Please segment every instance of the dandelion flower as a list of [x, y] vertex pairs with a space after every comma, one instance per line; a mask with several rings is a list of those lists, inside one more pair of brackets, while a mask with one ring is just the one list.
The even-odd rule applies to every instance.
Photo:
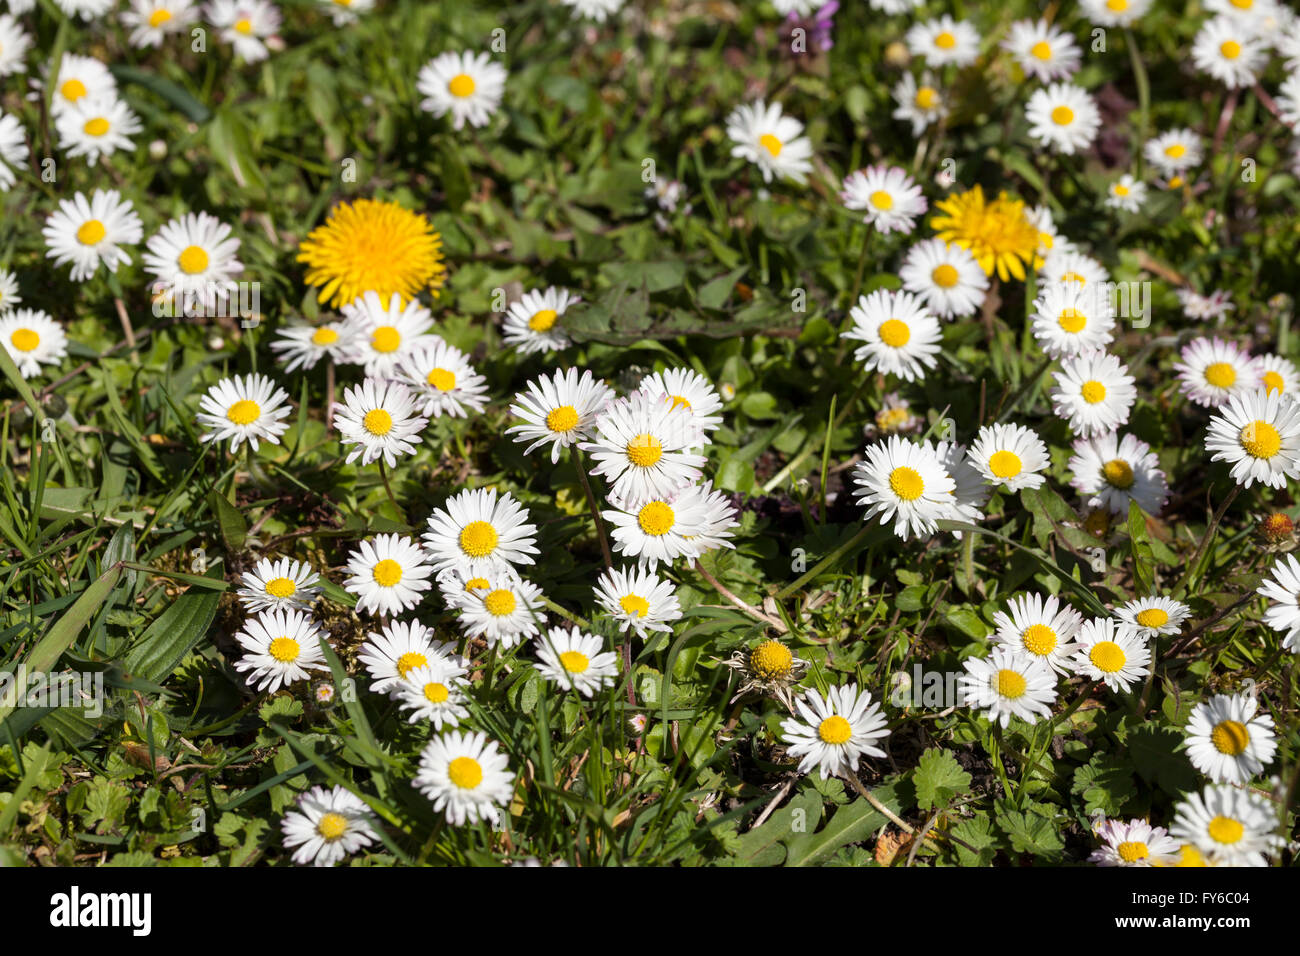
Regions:
[[944, 214], [931, 217], [931, 224], [940, 240], [970, 251], [985, 274], [990, 276], [996, 273], [1003, 282], [1013, 278], [1021, 281], [1025, 280], [1025, 266], [1033, 261], [1039, 245], [1039, 231], [1028, 215], [1024, 202], [1003, 192], [995, 200], [987, 201], [981, 186], [977, 185], [970, 190], [952, 195], [936, 204], [936, 211]]

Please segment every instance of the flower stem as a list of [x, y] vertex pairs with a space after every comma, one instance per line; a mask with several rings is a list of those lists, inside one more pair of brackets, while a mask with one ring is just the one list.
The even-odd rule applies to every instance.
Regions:
[[392, 504], [400, 522], [405, 524], [406, 520], [403, 509], [399, 506], [391, 486], [388, 475], [385, 461], [381, 458], [378, 463], [381, 479], [389, 500]]
[[596, 530], [605, 564], [607, 569], [612, 568], [612, 554], [608, 540], [604, 523], [586, 472], [581, 452], [576, 446], [572, 448], [574, 464], [588, 504]]

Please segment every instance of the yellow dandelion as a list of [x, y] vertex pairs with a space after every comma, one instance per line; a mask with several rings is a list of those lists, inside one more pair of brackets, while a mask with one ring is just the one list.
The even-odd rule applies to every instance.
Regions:
[[424, 215], [417, 214], [391, 202], [361, 199], [353, 203], [341, 203], [333, 209], [325, 223], [312, 231], [301, 245], [297, 261], [308, 264], [307, 284], [321, 287], [318, 299], [335, 307], [351, 302], [368, 291], [376, 291], [384, 302], [397, 292], [407, 301], [426, 288], [436, 293], [445, 282], [446, 269], [441, 250], [441, 237]]
[[1024, 281], [1026, 264], [1033, 261], [1040, 242], [1039, 232], [1028, 216], [1024, 202], [1009, 196], [1004, 192], [991, 202], [986, 201], [982, 188], [977, 185], [970, 190], [952, 196], [937, 204], [937, 209], [947, 215], [932, 217], [931, 224], [940, 239], [970, 251], [986, 274], [991, 275], [995, 272], [1003, 281], [1013, 278]]

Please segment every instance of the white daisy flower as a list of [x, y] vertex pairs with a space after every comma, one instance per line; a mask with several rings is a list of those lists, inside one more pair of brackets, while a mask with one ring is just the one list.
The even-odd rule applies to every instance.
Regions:
[[[624, 0], [559, 0], [563, 5], [571, 8], [573, 18], [587, 18], [603, 23], [610, 16], [618, 12], [621, 8]], [[805, 0], [778, 0], [778, 2], [788, 2], [801, 3]]]
[[1084, 89], [1071, 83], [1061, 82], [1033, 91], [1026, 106], [1026, 117], [1030, 125], [1029, 134], [1036, 141], [1060, 153], [1069, 155], [1086, 150], [1093, 142], [1101, 126], [1100, 112], [1092, 96]]
[[982, 426], [967, 457], [990, 484], [999, 485], [1013, 492], [1025, 488], [1039, 488], [1046, 480], [1041, 473], [1051, 464], [1046, 446], [1035, 432], [1027, 427], [1009, 424]]
[[200, 403], [200, 411], [196, 417], [199, 424], [207, 429], [201, 440], [205, 442], [222, 442], [230, 438], [230, 452], [235, 453], [242, 442], [247, 442], [255, 453], [261, 441], [279, 445], [281, 435], [290, 427], [286, 419], [292, 411], [288, 394], [277, 386], [269, 377], [257, 374], [222, 379], [206, 392]]
[[267, 40], [276, 36], [281, 24], [281, 15], [278, 8], [266, 0], [210, 0], [206, 7], [206, 16], [209, 23], [219, 31], [220, 38], [233, 46], [235, 54], [251, 64], [266, 59], [269, 54]]
[[1114, 616], [1122, 622], [1129, 625], [1144, 638], [1151, 639], [1157, 636], [1178, 633], [1184, 621], [1191, 616], [1190, 608], [1186, 605], [1167, 597], [1153, 596], [1130, 601], [1114, 611]]
[[973, 25], [966, 21], [956, 21], [947, 13], [935, 19], [916, 23], [905, 34], [905, 43], [912, 54], [925, 60], [928, 66], [941, 67], [949, 64], [962, 67], [973, 63], [979, 54], [980, 35]]
[[1094, 24], [1105, 27], [1126, 27], [1132, 25], [1146, 13], [1154, 0], [1079, 0], [1084, 14]]
[[1088, 508], [1104, 508], [1115, 515], [1126, 516], [1129, 511], [1129, 501], [1136, 501], [1141, 509], [1151, 515], [1159, 515], [1168, 497], [1168, 486], [1157, 457], [1148, 444], [1133, 436], [1112, 431], [1089, 438], [1077, 438], [1073, 444], [1073, 454], [1067, 465], [1072, 474], [1070, 484], [1084, 499]]
[[437, 570], [457, 569], [475, 577], [506, 570], [516, 565], [532, 565], [536, 554], [536, 526], [528, 522], [529, 512], [507, 492], [499, 497], [494, 489], [466, 489], [447, 500], [443, 508], [435, 509], [428, 519], [428, 530], [422, 538]]
[[670, 368], [663, 371], [652, 372], [643, 378], [637, 387], [638, 391], [653, 399], [670, 402], [675, 407], [684, 409], [688, 412], [699, 438], [696, 444], [701, 446], [710, 442], [709, 434], [721, 426], [723, 402], [717, 391], [705, 376], [688, 368]]
[[1207, 858], [1212, 865], [1261, 867], [1268, 865], [1268, 857], [1285, 844], [1285, 839], [1276, 833], [1279, 823], [1277, 811], [1269, 800], [1261, 794], [1228, 786], [1211, 784], [1205, 787], [1203, 793], [1189, 793], [1175, 809], [1176, 817], [1170, 832], [1174, 838], [1190, 843]]
[[1013, 716], [1031, 724], [1036, 723], [1040, 717], [1050, 717], [1052, 704], [1057, 700], [1057, 677], [1051, 668], [1040, 659], [1002, 646], [997, 646], [984, 658], [969, 658], [962, 663], [966, 673], [961, 676], [959, 684], [963, 704], [983, 711], [990, 721], [1008, 727]]
[[1026, 217], [1039, 232], [1039, 245], [1036, 251], [1037, 258], [1036, 267], [1041, 270], [1045, 265], [1047, 258], [1054, 253], [1061, 253], [1075, 250], [1075, 244], [1060, 233], [1053, 219], [1050, 208], [1044, 204], [1026, 210]]
[[95, 274], [101, 263], [112, 273], [116, 273], [119, 265], [131, 264], [131, 258], [120, 246], [140, 243], [143, 235], [143, 228], [130, 200], [122, 200], [117, 190], [104, 191], [96, 189], [88, 201], [83, 193], [77, 191], [72, 200], [60, 200], [58, 209], [50, 215], [42, 231], [47, 247], [47, 258], [53, 259], [56, 266], [72, 263], [71, 278], [76, 282], [85, 282]]
[[1173, 175], [1185, 172], [1199, 165], [1203, 158], [1203, 149], [1201, 139], [1191, 129], [1180, 127], [1166, 131], [1146, 143], [1144, 147], [1144, 155], [1147, 161], [1166, 175]]
[[328, 790], [319, 785], [298, 797], [294, 809], [286, 812], [281, 821], [284, 846], [293, 850], [292, 859], [297, 865], [333, 866], [357, 851], [369, 846], [377, 839], [377, 825], [373, 814], [362, 800], [339, 785]]
[[[954, 498], [952, 519], [976, 524], [984, 518], [983, 509], [991, 495], [991, 488], [986, 484], [983, 474], [969, 461], [967, 445], [944, 441], [936, 445], [936, 453], [946, 472], [954, 481]], [[960, 539], [964, 532], [954, 530], [953, 535]]]
[[1255, 592], [1272, 602], [1263, 615], [1264, 623], [1274, 630], [1283, 634], [1282, 648], [1300, 654], [1300, 579], [1300, 563], [1294, 555], [1288, 554], [1278, 557], [1271, 569], [1271, 575]]
[[15, 116], [0, 112], [0, 192], [6, 192], [17, 182], [14, 168], [26, 164], [29, 153], [23, 126]]
[[487, 574], [484, 588], [465, 589], [455, 601], [455, 606], [461, 611], [460, 623], [464, 634], [470, 638], [482, 637], [490, 647], [512, 648], [528, 637], [537, 634], [544, 623], [546, 611], [541, 589], [510, 571]]
[[918, 136], [928, 127], [946, 118], [948, 114], [948, 104], [932, 76], [927, 72], [923, 74], [919, 82], [910, 72], [905, 72], [892, 91], [897, 105], [892, 114], [894, 118], [911, 123], [914, 136]]
[[698, 557], [720, 548], [731, 548], [735, 546], [727, 539], [732, 538], [732, 530], [738, 526], [737, 511], [729, 495], [713, 489], [711, 480], [689, 489], [689, 495], [699, 497], [703, 502], [703, 516], [699, 531], [690, 537], [689, 541], [695, 547]]
[[148, 240], [143, 260], [146, 271], [155, 276], [154, 294], [171, 300], [180, 299], [179, 307], [201, 306], [205, 315], [214, 311], [218, 301], [224, 302], [237, 286], [233, 277], [243, 272], [243, 264], [236, 258], [241, 241], [233, 236], [231, 227], [208, 213], [188, 213], [165, 224]]
[[0, 269], [0, 316], [7, 314], [22, 300], [16, 275], [11, 271]]
[[468, 670], [468, 661], [456, 652], [455, 645], [448, 641], [437, 641], [433, 630], [418, 622], [390, 621], [377, 632], [369, 632], [358, 653], [358, 658], [365, 667], [371, 680], [371, 690], [376, 693], [391, 693], [396, 686], [410, 679], [412, 674], [434, 663], [449, 663], [463, 670]]
[[92, 97], [87, 96], [70, 105], [54, 117], [59, 149], [66, 151], [69, 158], [85, 157], [88, 166], [94, 165], [101, 156], [110, 156], [119, 150], [131, 151], [135, 147], [130, 137], [142, 129], [139, 119], [122, 100], [108, 96]]
[[1151, 653], [1146, 640], [1135, 628], [1111, 618], [1098, 618], [1084, 622], [1076, 634], [1077, 649], [1073, 657], [1075, 673], [1093, 680], [1103, 681], [1113, 692], [1128, 692], [1151, 672]]
[[362, 14], [368, 13], [374, 9], [375, 0], [318, 0], [319, 4], [329, 11], [335, 27], [347, 26], [356, 23]]
[[1034, 592], [1014, 597], [1007, 602], [1006, 610], [997, 612], [994, 617], [995, 634], [992, 639], [993, 643], [1046, 665], [1055, 673], [1063, 675], [1069, 673], [1069, 661], [1076, 648], [1072, 640], [1083, 623], [1083, 616], [1067, 605], [1063, 605], [1057, 597], [1049, 595], [1046, 599]]
[[261, 558], [252, 570], [241, 574], [242, 587], [237, 590], [237, 597], [248, 612], [309, 608], [320, 592], [319, 576], [307, 563], [283, 557], [278, 559]]
[[769, 105], [760, 99], [755, 103], [738, 106], [727, 118], [725, 131], [734, 144], [731, 155], [757, 165], [764, 181], [770, 183], [774, 177], [786, 178], [803, 185], [812, 169], [812, 143], [803, 133], [805, 127], [800, 121], [783, 113], [781, 104], [775, 102]]
[[1047, 283], [1042, 293], [1034, 302], [1035, 313], [1031, 324], [1034, 337], [1045, 353], [1055, 359], [1101, 349], [1112, 341], [1115, 319], [1113, 303], [1103, 287], [1068, 283]]
[[238, 672], [249, 672], [248, 681], [260, 692], [272, 692], [311, 677], [310, 671], [329, 671], [320, 644], [325, 635], [315, 624], [309, 614], [300, 609], [265, 611], [245, 623], [244, 628], [234, 636], [246, 654], [233, 665]]
[[58, 7], [68, 18], [77, 17], [84, 20], [89, 20], [100, 16], [109, 11], [114, 6], [114, 0], [55, 0]]
[[869, 508], [864, 519], [869, 522], [879, 514], [881, 525], [893, 522], [895, 535], [905, 540], [913, 535], [928, 536], [936, 533], [938, 520], [954, 517], [955, 482], [929, 443], [912, 442], [895, 435], [865, 448], [865, 460], [856, 465], [854, 471], [855, 497], [859, 505]]
[[1072, 429], [1086, 438], [1117, 430], [1128, 421], [1129, 413], [1136, 399], [1135, 381], [1115, 355], [1099, 351], [1068, 357], [1062, 361], [1062, 367], [1055, 377], [1056, 386], [1050, 391], [1055, 414], [1067, 421]]
[[1003, 48], [1010, 52], [1026, 75], [1045, 82], [1067, 78], [1078, 70], [1081, 60], [1081, 51], [1073, 36], [1044, 20], [1020, 20], [1011, 24], [1007, 38], [1003, 43]]
[[817, 689], [810, 689], [793, 701], [793, 716], [781, 722], [781, 738], [787, 745], [787, 755], [800, 758], [799, 773], [808, 774], [816, 770], [821, 778], [854, 774], [862, 756], [885, 757], [885, 752], [875, 742], [889, 735], [886, 718], [868, 690], [859, 691], [855, 682], [829, 688], [824, 698]]
[[966, 317], [975, 313], [983, 301], [990, 280], [969, 250], [933, 237], [913, 245], [907, 252], [899, 273], [905, 290], [919, 295], [933, 313], [942, 318]]
[[654, 570], [660, 561], [671, 565], [679, 557], [694, 559], [715, 547], [733, 547], [727, 539], [736, 523], [734, 510], [720, 493], [711, 491], [710, 484], [688, 486], [665, 498], [653, 498], [636, 506], [611, 495], [610, 508], [601, 514], [610, 524], [613, 550], [627, 558], [636, 558], [639, 565]]
[[341, 312], [355, 330], [353, 361], [364, 366], [366, 375], [377, 379], [393, 379], [397, 377], [399, 364], [406, 358], [419, 352], [433, 349], [442, 339], [432, 332], [433, 321], [431, 312], [414, 298], [404, 304], [400, 293], [393, 293], [386, 303], [375, 291], [368, 291], [363, 296], [342, 307]]
[[[1300, 72], [1292, 72], [1280, 86], [1275, 101], [1281, 121], [1293, 127], [1300, 126]], [[1300, 67], [1295, 67], [1291, 69], [1300, 69]]]
[[879, 164], [852, 173], [844, 179], [840, 199], [847, 209], [866, 212], [862, 220], [884, 234], [896, 232], [911, 234], [917, 219], [927, 211], [928, 205], [921, 189], [907, 172], [900, 167]]
[[563, 330], [561, 319], [569, 307], [581, 301], [578, 296], [563, 288], [549, 287], [544, 290], [525, 293], [519, 300], [509, 306], [503, 324], [502, 332], [504, 343], [515, 346], [522, 355], [550, 351], [561, 351], [571, 345], [570, 340]]
[[1240, 693], [1235, 695], [1220, 694], [1198, 704], [1191, 712], [1185, 731], [1188, 757], [1195, 768], [1216, 783], [1246, 784], [1273, 761], [1277, 749], [1272, 716], [1258, 712], [1259, 702], [1252, 694]]
[[841, 334], [842, 338], [864, 342], [854, 352], [855, 359], [864, 363], [866, 370], [897, 376], [908, 382], [923, 379], [927, 369], [936, 367], [936, 356], [940, 350], [941, 329], [938, 321], [927, 309], [920, 298], [907, 291], [895, 292], [877, 290], [860, 298], [850, 312], [853, 328]]
[[25, 57], [31, 43], [30, 36], [15, 19], [11, 14], [0, 14], [0, 76], [6, 76], [25, 70]]
[[123, 26], [130, 31], [130, 43], [137, 48], [147, 48], [161, 45], [168, 36], [187, 33], [192, 25], [198, 20], [199, 12], [193, 0], [131, 0], [129, 7], [119, 15]]
[[116, 80], [105, 64], [94, 57], [65, 52], [60, 60], [58, 74], [51, 97], [51, 112], [56, 117], [75, 104], [88, 99], [101, 99], [112, 100], [118, 98], [118, 89]]
[[465, 667], [441, 657], [409, 672], [405, 679], [393, 686], [392, 697], [401, 710], [409, 712], [407, 720], [412, 724], [430, 721], [435, 731], [441, 731], [444, 726], [455, 727], [470, 714], [464, 703], [466, 698], [464, 687], [468, 685]]
[[1206, 446], [1212, 461], [1227, 461], [1231, 466], [1231, 476], [1240, 485], [1248, 489], [1256, 481], [1273, 488], [1285, 488], [1288, 480], [1300, 477], [1300, 404], [1282, 394], [1260, 388], [1252, 392], [1233, 396], [1211, 419], [1207, 429]]
[[1103, 845], [1089, 856], [1089, 862], [1104, 867], [1143, 867], [1172, 865], [1179, 856], [1179, 842], [1170, 837], [1164, 828], [1154, 827], [1142, 820], [1134, 819], [1126, 823], [1113, 819], [1107, 819], [1101, 823], [1096, 832]]
[[596, 418], [613, 398], [613, 391], [601, 381], [594, 378], [589, 370], [584, 370], [580, 377], [577, 368], [557, 371], [550, 377], [543, 375], [527, 384], [527, 391], [517, 393], [509, 411], [523, 423], [506, 428], [505, 434], [514, 436], [514, 442], [531, 442], [524, 450], [526, 456], [549, 441], [552, 464], [557, 463], [563, 450], [590, 437]]
[[16, 365], [24, 380], [39, 375], [41, 365], [58, 365], [67, 354], [67, 339], [62, 327], [44, 311], [22, 308], [0, 315], [0, 342]]
[[583, 633], [575, 626], [568, 630], [563, 627], [553, 627], [535, 640], [534, 645], [539, 661], [535, 666], [543, 678], [554, 682], [565, 690], [574, 690], [588, 698], [613, 685], [618, 677], [618, 659], [615, 652], [603, 650], [603, 641], [600, 637]]
[[1194, 321], [1203, 321], [1214, 320], [1220, 324], [1227, 314], [1235, 309], [1230, 293], [1225, 290], [1215, 290], [1208, 296], [1202, 295], [1191, 289], [1183, 288], [1175, 291], [1182, 307], [1185, 317]]
[[644, 641], [649, 631], [672, 632], [671, 622], [682, 618], [682, 611], [672, 582], [660, 579], [656, 574], [643, 568], [609, 568], [601, 575], [594, 588], [596, 603], [618, 623], [620, 631], [625, 632], [631, 627]]
[[592, 473], [603, 477], [611, 483], [610, 495], [635, 506], [652, 499], [664, 497], [698, 480], [707, 458], [687, 450], [698, 444], [698, 435], [691, 414], [679, 405], [650, 398], [641, 393], [632, 393], [628, 398], [612, 402], [596, 416], [592, 427], [593, 437], [578, 446], [589, 453], [593, 462]]
[[1265, 354], [1254, 358], [1256, 370], [1259, 374], [1261, 383], [1268, 393], [1279, 393], [1294, 399], [1300, 394], [1300, 374], [1295, 365], [1288, 360], [1276, 354]]
[[277, 353], [277, 360], [285, 364], [285, 372], [292, 372], [299, 368], [306, 370], [313, 368], [324, 357], [337, 364], [349, 361], [356, 348], [354, 341], [355, 329], [349, 322], [335, 321], [316, 326], [299, 325], [281, 328], [276, 331], [277, 338], [270, 343], [270, 348]]
[[1180, 388], [1184, 395], [1197, 404], [1210, 408], [1219, 408], [1231, 397], [1251, 393], [1261, 386], [1259, 366], [1246, 350], [1229, 341], [1219, 339], [1197, 338], [1181, 349], [1181, 362], [1175, 364], [1174, 369], [1180, 380]]
[[1062, 284], [1073, 285], [1082, 290], [1093, 289], [1109, 281], [1109, 274], [1098, 261], [1072, 248], [1062, 248], [1053, 251], [1045, 259], [1039, 273], [1040, 282], [1051, 284]]
[[1220, 16], [1206, 21], [1194, 38], [1190, 52], [1192, 61], [1197, 69], [1209, 75], [1231, 89], [1245, 88], [1253, 85], [1268, 62], [1268, 49], [1251, 28], [1244, 26], [1239, 19]]
[[474, 369], [465, 353], [440, 339], [432, 348], [403, 357], [398, 367], [400, 380], [411, 388], [418, 402], [423, 401], [421, 413], [430, 418], [448, 417], [468, 417], [469, 412], [482, 412], [488, 402], [486, 378]]
[[413, 784], [432, 802], [434, 811], [443, 812], [447, 822], [457, 825], [486, 821], [495, 825], [500, 815], [499, 807], [510, 804], [514, 789], [514, 774], [509, 771], [506, 756], [500, 753], [496, 741], [488, 741], [484, 733], [451, 731], [430, 741], [423, 750]]
[[923, 5], [924, 0], [868, 0], [868, 6], [872, 9], [890, 15], [898, 15], [918, 8]]
[[363, 466], [381, 458], [390, 469], [396, 467], [398, 457], [413, 455], [418, 451], [420, 435], [429, 421], [417, 413], [416, 398], [407, 387], [397, 382], [388, 382], [368, 377], [359, 385], [346, 389], [343, 402], [334, 404], [334, 424], [340, 434], [341, 445], [354, 447], [347, 453], [347, 464], [359, 458]]
[[1131, 213], [1137, 213], [1147, 198], [1148, 188], [1145, 183], [1137, 180], [1130, 174], [1124, 174], [1117, 180], [1109, 185], [1105, 202], [1107, 207]]
[[500, 107], [507, 77], [507, 70], [484, 52], [467, 52], [446, 52], [433, 58], [419, 71], [416, 88], [423, 97], [419, 107], [435, 117], [451, 114], [453, 128], [460, 131], [467, 122], [474, 127], [485, 127]]
[[356, 610], [358, 614], [369, 611], [388, 617], [395, 616], [418, 605], [423, 599], [423, 593], [433, 586], [428, 579], [433, 572], [427, 556], [412, 538], [396, 534], [381, 534], [363, 542], [350, 555], [345, 569], [350, 575], [344, 582], [345, 590], [357, 596]]

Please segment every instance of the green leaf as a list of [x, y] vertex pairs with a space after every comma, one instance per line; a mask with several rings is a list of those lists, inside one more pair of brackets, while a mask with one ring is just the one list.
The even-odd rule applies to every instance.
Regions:
[[[808, 866], [823, 862], [842, 847], [865, 841], [886, 822], [886, 818], [863, 798], [838, 809], [820, 831], [794, 835], [788, 840], [786, 866]], [[887, 806], [894, 801], [888, 788], [879, 788], [873, 794]]]
[[1145, 514], [1138, 505], [1136, 501], [1130, 500], [1128, 519], [1128, 529], [1131, 541], [1134, 560], [1134, 574], [1141, 595], [1148, 595], [1154, 592], [1154, 560], [1147, 530]]
[[1124, 807], [1137, 793], [1133, 780], [1134, 767], [1127, 761], [1109, 754], [1095, 754], [1087, 765], [1077, 768], [1074, 774], [1071, 792], [1082, 796], [1085, 813], [1091, 814], [1094, 810], [1101, 809], [1108, 817], [1120, 815]]
[[969, 792], [971, 781], [971, 775], [962, 769], [950, 752], [939, 748], [930, 748], [923, 753], [913, 776], [918, 809], [923, 811], [947, 806], [957, 795]]
[[1197, 776], [1186, 755], [1178, 750], [1184, 739], [1182, 734], [1170, 728], [1162, 728], [1151, 725], [1145, 725], [1130, 733], [1125, 740], [1134, 766], [1145, 781], [1155, 784], [1166, 793], [1172, 796], [1178, 796], [1195, 788], [1197, 783]]
[[148, 681], [158, 682], [165, 679], [206, 634], [215, 617], [221, 594], [218, 590], [194, 589], [181, 594], [146, 630], [124, 659], [123, 668], [128, 673]]
[[248, 525], [241, 512], [220, 493], [214, 489], [209, 496], [212, 507], [217, 518], [221, 536], [228, 552], [236, 552], [242, 550], [247, 536]]
[[741, 266], [710, 280], [700, 287], [696, 295], [696, 299], [699, 305], [704, 308], [719, 309], [725, 305], [736, 283], [747, 271], [747, 267]]
[[211, 118], [211, 111], [186, 90], [176, 84], [157, 75], [133, 67], [121, 65], [112, 65], [110, 71], [118, 81], [124, 84], [139, 86], [156, 94], [182, 113], [194, 123], [203, 124]]
[[1059, 859], [1064, 845], [1048, 809], [1031, 806], [1023, 812], [1010, 809], [1006, 801], [999, 801], [996, 816], [997, 827], [1005, 834], [1014, 850], [1031, 855], [1047, 862], [1053, 862]]

